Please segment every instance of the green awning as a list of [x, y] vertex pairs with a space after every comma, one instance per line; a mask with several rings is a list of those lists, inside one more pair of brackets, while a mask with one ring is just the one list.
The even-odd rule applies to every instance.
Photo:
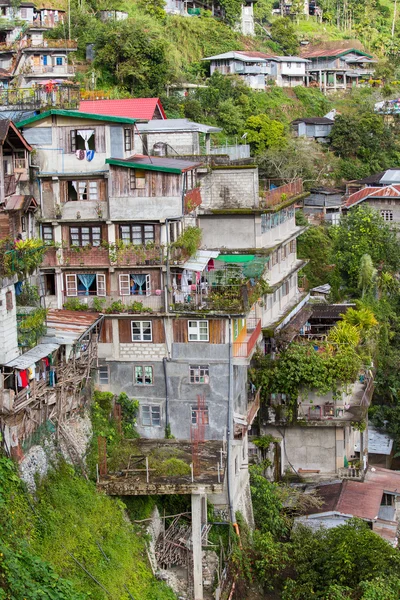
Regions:
[[235, 254], [231, 255], [227, 254], [220, 254], [217, 259], [218, 261], [222, 261], [228, 263], [244, 263], [252, 261], [255, 257], [255, 255], [246, 254], [244, 255]]

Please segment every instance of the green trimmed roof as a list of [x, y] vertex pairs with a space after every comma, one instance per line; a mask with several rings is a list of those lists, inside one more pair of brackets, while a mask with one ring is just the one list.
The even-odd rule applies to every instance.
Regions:
[[141, 170], [145, 170], [179, 174], [189, 171], [201, 165], [199, 162], [194, 162], [171, 158], [157, 157], [137, 155], [126, 159], [117, 159], [109, 158], [105, 160], [106, 164]]
[[81, 119], [86, 119], [118, 123], [136, 124], [136, 119], [114, 116], [100, 115], [70, 110], [52, 109], [16, 123], [19, 128], [32, 124], [53, 115]]

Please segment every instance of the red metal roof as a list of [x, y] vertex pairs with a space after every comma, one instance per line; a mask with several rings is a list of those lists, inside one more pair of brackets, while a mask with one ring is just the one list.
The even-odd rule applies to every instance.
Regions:
[[140, 120], [149, 121], [160, 116], [155, 113], [159, 111], [162, 119], [167, 119], [166, 115], [159, 98], [130, 98], [128, 99], [106, 100], [95, 100], [81, 101], [79, 109], [80, 112], [113, 116], [125, 117]]
[[347, 199], [345, 203], [345, 207], [350, 207], [354, 205], [359, 203], [368, 198], [386, 198], [388, 197], [393, 198], [400, 197], [400, 184], [395, 184], [397, 185], [393, 185], [382, 187], [366, 187], [350, 195]]
[[346, 54], [351, 52], [355, 52], [363, 56], [372, 58], [372, 56], [368, 54], [361, 50], [354, 48], [336, 47], [338, 48], [327, 49], [329, 48], [321, 49], [307, 50], [301, 53], [301, 56], [305, 58], [333, 57], [338, 56], [342, 54]]

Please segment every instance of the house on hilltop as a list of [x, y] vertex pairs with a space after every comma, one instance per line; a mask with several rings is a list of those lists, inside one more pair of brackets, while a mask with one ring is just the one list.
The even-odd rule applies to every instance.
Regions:
[[325, 93], [330, 91], [343, 90], [359, 85], [365, 80], [370, 78], [374, 72], [374, 65], [377, 61], [369, 54], [363, 51], [353, 48], [338, 47], [329, 49], [308, 49], [302, 52], [302, 57], [307, 59], [306, 72], [306, 85], [318, 87]]
[[358, 205], [365, 203], [378, 211], [386, 222], [391, 223], [400, 223], [400, 184], [394, 184], [381, 187], [365, 187], [353, 193], [347, 197], [343, 206], [343, 210], [349, 210]]

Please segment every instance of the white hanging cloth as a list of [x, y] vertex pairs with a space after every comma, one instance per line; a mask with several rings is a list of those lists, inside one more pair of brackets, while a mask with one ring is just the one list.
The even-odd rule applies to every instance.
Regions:
[[89, 149], [88, 141], [94, 134], [95, 133], [94, 130], [77, 130], [77, 135], [79, 135], [84, 141], [85, 146], [85, 150], [88, 151]]

